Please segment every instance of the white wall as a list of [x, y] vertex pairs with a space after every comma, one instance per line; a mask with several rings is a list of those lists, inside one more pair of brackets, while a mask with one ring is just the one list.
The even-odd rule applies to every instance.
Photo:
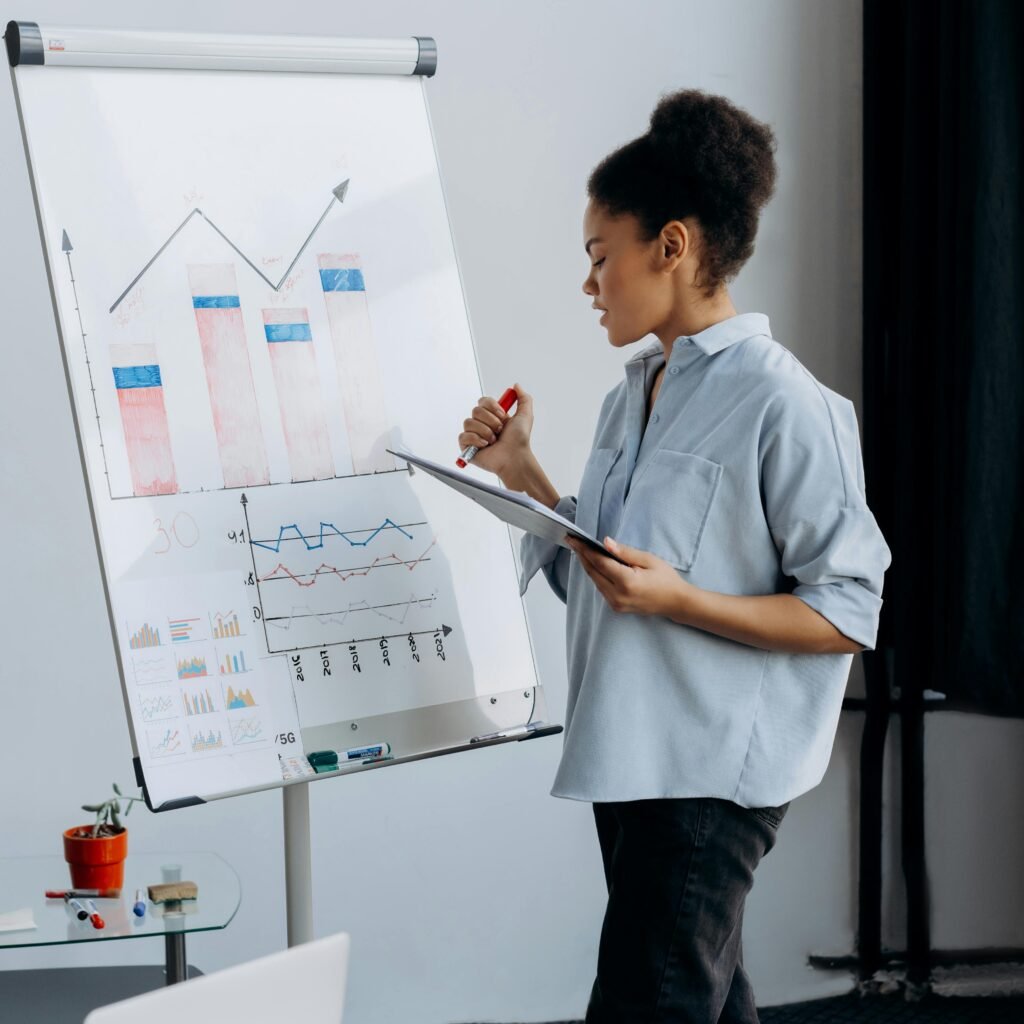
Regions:
[[[630, 6], [604, 0], [504, 4], [379, 0], [373, 6], [294, 0], [286, 24], [280, 4], [240, 5], [223, 0], [182, 0], [171, 8], [112, 0], [85, 10], [73, 2], [42, 1], [4, 15], [54, 23], [207, 30], [366, 35], [432, 34], [438, 39], [440, 73], [430, 85], [430, 102], [485, 386], [491, 394], [517, 379], [537, 397], [536, 449], [556, 484], [570, 492], [578, 479], [601, 397], [619, 378], [623, 356], [608, 347], [579, 288], [586, 270], [580, 227], [586, 174], [608, 150], [640, 132], [660, 92], [689, 85], [723, 93], [774, 125], [779, 139], [780, 190], [764, 216], [757, 252], [733, 289], [739, 308], [769, 312], [775, 333], [829, 386], [858, 399], [860, 340], [860, 5], [856, 2], [646, 2]], [[540, 1021], [582, 1016], [592, 975], [604, 896], [589, 807], [548, 797], [560, 743], [550, 740], [439, 759], [312, 787], [317, 933], [348, 929], [354, 937], [349, 1020], [359, 1022]], [[0, 86], [0, 305], [5, 311], [5, 369], [0, 378], [3, 495], [0, 529], [6, 539], [0, 632], [4, 661], [0, 695], [4, 730], [0, 855], [58, 853], [60, 832], [115, 779], [130, 783], [130, 755], [80, 472], [11, 92]], [[762, 1004], [809, 998], [850, 987], [847, 976], [815, 973], [804, 965], [810, 952], [848, 952], [853, 943], [857, 716], [848, 716], [824, 785], [795, 804], [750, 899], [746, 958]], [[190, 959], [206, 971], [269, 952], [284, 945], [280, 793], [270, 792], [159, 816], [132, 817], [133, 849], [216, 849], [238, 868], [244, 891], [242, 910], [227, 931], [189, 938]], [[557, 717], [565, 700], [562, 606], [539, 584], [527, 596], [541, 676]], [[140, 941], [0, 954], [0, 968], [159, 961], [162, 945]], [[464, 412], [451, 409], [453, 440]]]

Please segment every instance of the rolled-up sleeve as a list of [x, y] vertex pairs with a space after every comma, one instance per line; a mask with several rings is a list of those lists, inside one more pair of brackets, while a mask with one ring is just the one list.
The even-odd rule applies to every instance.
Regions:
[[[520, 553], [521, 568], [520, 581], [520, 595], [525, 594], [530, 581], [539, 569], [542, 569], [553, 591], [564, 603], [567, 597], [568, 577], [572, 552], [554, 542], [526, 532], [521, 542]], [[567, 519], [574, 522], [577, 502], [574, 496], [561, 497], [552, 510]]]
[[766, 518], [779, 555], [782, 573], [795, 582], [791, 592], [830, 621], [840, 632], [865, 648], [874, 649], [878, 629], [884, 573], [891, 561], [890, 551], [866, 502], [859, 436], [854, 408], [847, 400], [817, 385], [796, 396], [788, 396], [777, 415], [767, 420], [763, 435], [761, 477]]

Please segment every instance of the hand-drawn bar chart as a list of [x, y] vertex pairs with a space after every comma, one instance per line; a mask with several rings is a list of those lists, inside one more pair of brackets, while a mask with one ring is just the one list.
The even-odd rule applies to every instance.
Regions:
[[265, 335], [278, 394], [282, 425], [287, 446], [293, 482], [326, 479], [336, 476], [308, 313], [305, 308], [262, 309]]
[[171, 445], [161, 372], [155, 346], [144, 344], [110, 345], [110, 354], [134, 493], [139, 496], [175, 493], [178, 489]]
[[224, 655], [219, 662], [219, 671], [221, 675], [246, 673], [249, 670], [246, 665], [244, 649], [237, 652]]
[[354, 471], [358, 474], [395, 470], [395, 460], [385, 449], [391, 445], [390, 424], [377, 354], [368, 311], [365, 282], [359, 256], [350, 254], [340, 255], [322, 254], [318, 258], [321, 285], [328, 316]]
[[226, 613], [216, 612], [211, 619], [212, 634], [214, 639], [225, 639], [242, 636], [237, 613], [230, 611]]
[[130, 633], [129, 645], [132, 650], [161, 646], [160, 634], [159, 628], [155, 628], [147, 622], [141, 625], [139, 629]]
[[186, 716], [190, 717], [200, 715], [209, 714], [217, 710], [214, 705], [212, 696], [207, 688], [193, 692], [182, 692], [183, 705]]
[[234, 267], [230, 264], [188, 265], [188, 274], [225, 487], [235, 487], [270, 483], [270, 477]]

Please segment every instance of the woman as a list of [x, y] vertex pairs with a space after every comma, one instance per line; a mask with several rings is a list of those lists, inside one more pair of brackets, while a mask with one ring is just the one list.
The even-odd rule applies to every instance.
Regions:
[[657, 339], [627, 361], [625, 378], [605, 399], [577, 497], [560, 497], [530, 449], [533, 402], [522, 390], [514, 416], [484, 397], [466, 420], [457, 444], [479, 446], [476, 463], [602, 538], [615, 559], [569, 538], [568, 549], [528, 535], [522, 544], [522, 590], [539, 567], [567, 606], [568, 701], [564, 750], [552, 793], [593, 802], [609, 895], [587, 1022], [677, 1021], [740, 1024], [757, 1021], [754, 996], [741, 962], [742, 915], [755, 867], [773, 845], [789, 800], [818, 784], [827, 766], [853, 653], [874, 645], [888, 550], [865, 500], [858, 432], [853, 405], [821, 385], [770, 333], [765, 315], [736, 313], [727, 285], [752, 253], [759, 213], [775, 186], [772, 130], [723, 98], [690, 89], [665, 97], [655, 108], [648, 132], [609, 155], [590, 175], [583, 241], [592, 266], [583, 286], [616, 348], [653, 334]]

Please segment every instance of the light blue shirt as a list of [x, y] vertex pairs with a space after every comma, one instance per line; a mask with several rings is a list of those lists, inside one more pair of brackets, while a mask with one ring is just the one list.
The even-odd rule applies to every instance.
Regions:
[[[601, 539], [606, 536], [662, 557], [696, 587], [736, 596], [793, 593], [863, 647], [873, 648], [890, 552], [866, 503], [856, 414], [850, 402], [822, 385], [770, 334], [767, 316], [744, 313], [675, 341], [646, 430], [646, 404], [655, 375], [665, 361], [662, 343], [654, 342], [625, 363], [625, 379], [605, 397], [577, 497], [562, 497], [555, 509]], [[568, 693], [563, 754], [552, 793], [591, 802], [677, 797], [719, 797], [749, 807], [780, 805], [820, 782], [831, 752], [852, 655], [770, 653], [656, 616], [618, 613], [610, 608], [570, 551], [528, 534], [521, 545], [521, 592], [540, 568], [566, 606]]]

